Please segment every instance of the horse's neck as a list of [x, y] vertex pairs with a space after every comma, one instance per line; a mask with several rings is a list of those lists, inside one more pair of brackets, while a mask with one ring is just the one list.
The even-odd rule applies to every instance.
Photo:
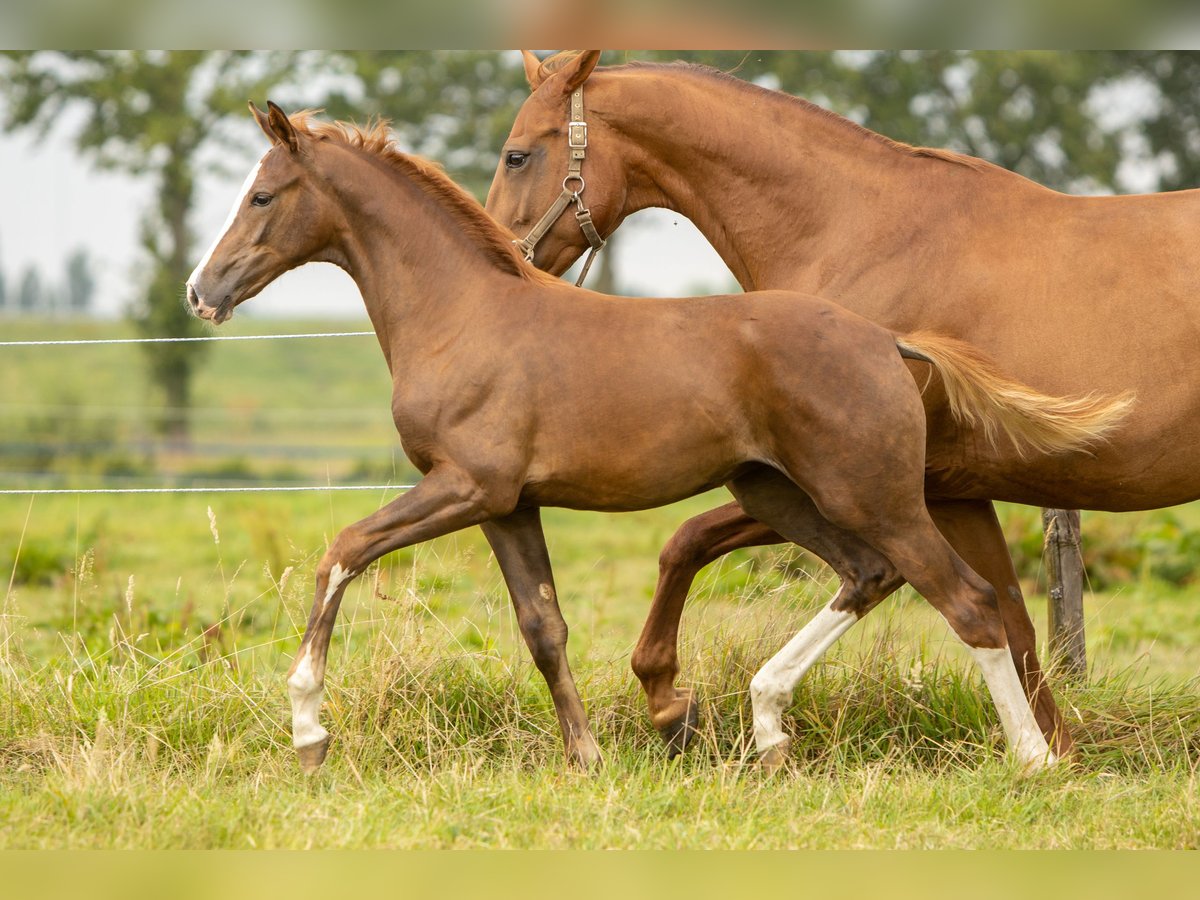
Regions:
[[[762, 91], [722, 83], [719, 79], [681, 72], [653, 85], [644, 79], [614, 106], [610, 123], [629, 140], [632, 163], [626, 214], [651, 206], [665, 206], [691, 218], [746, 290], [784, 287], [815, 292], [828, 289], [831, 272], [851, 280], [906, 235], [937, 227], [937, 209], [950, 203], [949, 194], [963, 190], [963, 177], [981, 174], [942, 160], [917, 158], [810, 105]], [[944, 167], [944, 204], [930, 204], [913, 182], [927, 183], [928, 167]], [[664, 104], [680, 113], [661, 116]]]

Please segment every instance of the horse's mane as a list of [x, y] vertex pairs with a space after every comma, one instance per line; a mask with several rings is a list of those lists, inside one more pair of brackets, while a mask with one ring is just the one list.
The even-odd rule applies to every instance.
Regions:
[[513, 242], [513, 234], [489, 216], [477, 200], [448, 176], [437, 163], [402, 152], [396, 145], [387, 120], [376, 119], [363, 126], [340, 121], [330, 122], [315, 119], [315, 110], [303, 110], [290, 115], [289, 119], [297, 131], [313, 139], [331, 141], [361, 150], [378, 159], [416, 185], [443, 208], [458, 224], [463, 232], [475, 240], [501, 270], [531, 281], [559, 281], [555, 277], [543, 272], [526, 261]]
[[[910, 156], [935, 159], [979, 171], [993, 167], [993, 163], [948, 149], [913, 146], [890, 138], [810, 101], [781, 91], [768, 90], [710, 66], [685, 61], [659, 62], [637, 60], [600, 70], [616, 71], [630, 69], [684, 71], [715, 80], [739, 90], [766, 94], [783, 102], [795, 104], [805, 111], [818, 115], [860, 136], [880, 143], [892, 149]], [[562, 69], [565, 64], [578, 56], [581, 51], [572, 50], [557, 53], [543, 60], [538, 71], [539, 78], [543, 79]]]

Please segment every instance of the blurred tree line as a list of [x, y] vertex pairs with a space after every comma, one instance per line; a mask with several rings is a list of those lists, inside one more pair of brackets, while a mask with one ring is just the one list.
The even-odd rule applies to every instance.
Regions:
[[4, 272], [0, 269], [0, 315], [24, 315], [51, 316], [62, 315], [85, 316], [91, 313], [96, 282], [90, 257], [85, 249], [79, 247], [67, 257], [62, 282], [46, 284], [40, 271], [33, 265], [26, 266], [19, 279], [11, 287]]
[[[153, 179], [157, 186], [155, 203], [144, 211], [141, 241], [147, 263], [144, 288], [129, 314], [146, 335], [187, 336], [202, 330], [180, 302], [181, 288], [201, 249], [191, 225], [201, 179], [217, 171], [243, 171], [262, 144], [246, 117], [246, 100], [274, 99], [286, 107], [321, 106], [331, 117], [360, 120], [379, 115], [391, 120], [402, 147], [441, 160], [452, 176], [482, 199], [494, 171], [497, 153], [528, 90], [518, 54], [474, 51], [79, 51], [0, 54], [0, 100], [6, 129], [63, 130], [88, 163]], [[981, 156], [1057, 189], [1081, 192], [1176, 189], [1200, 184], [1200, 53], [1160, 51], [880, 51], [764, 52], [606, 53], [603, 64], [618, 64], [632, 58], [681, 59], [708, 64], [764, 85], [809, 98], [899, 141], [950, 148]], [[162, 389], [167, 408], [186, 410], [191, 400], [191, 380], [206, 348], [202, 343], [146, 345], [151, 380]], [[187, 418], [182, 412], [162, 424], [175, 437], [186, 436]], [[606, 265], [594, 285], [613, 290], [612, 251]]]

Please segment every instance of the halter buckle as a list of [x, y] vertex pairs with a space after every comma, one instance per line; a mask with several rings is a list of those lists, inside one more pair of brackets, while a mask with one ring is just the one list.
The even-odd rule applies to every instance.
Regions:
[[583, 121], [570, 121], [568, 124], [568, 144], [569, 148], [578, 150], [586, 148], [588, 144], [587, 137], [587, 123]]

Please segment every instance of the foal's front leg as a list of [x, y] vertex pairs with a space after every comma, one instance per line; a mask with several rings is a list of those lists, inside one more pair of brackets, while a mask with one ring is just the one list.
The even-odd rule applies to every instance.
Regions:
[[293, 717], [293, 741], [303, 772], [314, 773], [325, 759], [331, 735], [318, 722], [329, 644], [340, 603], [347, 583], [383, 554], [477, 524], [489, 517], [485, 494], [464, 471], [447, 466], [433, 469], [414, 488], [367, 517], [341, 531], [323, 557], [317, 571], [315, 598], [299, 651], [287, 677]]
[[566, 653], [568, 630], [559, 607], [549, 558], [540, 521], [540, 510], [536, 507], [521, 509], [507, 516], [484, 523], [482, 529], [494, 551], [510, 593], [521, 632], [537, 666], [547, 682], [556, 709], [568, 760], [585, 768], [598, 765], [601, 759], [598, 747], [590, 731], [585, 711], [571, 673]]

